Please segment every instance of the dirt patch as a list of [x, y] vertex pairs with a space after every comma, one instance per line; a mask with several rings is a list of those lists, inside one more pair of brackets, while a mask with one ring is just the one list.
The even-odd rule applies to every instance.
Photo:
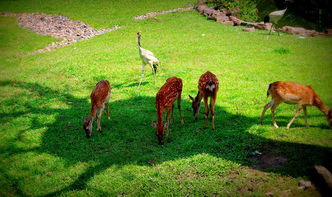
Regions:
[[285, 157], [280, 155], [275, 154], [279, 152], [279, 149], [275, 147], [273, 148], [271, 148], [269, 152], [266, 152], [261, 155], [257, 156], [251, 156], [255, 161], [256, 159], [256, 165], [255, 163], [252, 167], [255, 169], [264, 171], [266, 169], [270, 169], [279, 168], [283, 166], [289, 160]]
[[233, 193], [237, 195], [234, 196], [252, 196], [250, 195], [259, 196], [319, 196], [319, 194], [315, 187], [313, 186], [304, 190], [299, 188], [295, 181], [294, 182], [292, 177], [284, 176], [280, 176], [272, 175], [268, 173], [259, 170], [243, 167], [234, 169], [229, 175], [222, 174], [221, 178], [227, 180], [229, 184], [234, 185], [234, 189]]
[[102, 34], [116, 30], [120, 28], [120, 26], [116, 26], [112, 28], [101, 29], [97, 30], [85, 23], [78, 21], [72, 20], [64, 16], [56, 15], [50, 15], [34, 13], [4, 13], [1, 15], [8, 16], [13, 16], [17, 17], [17, 21], [21, 27], [29, 29], [39, 34], [55, 37], [63, 40], [59, 42], [55, 42], [47, 46], [46, 48], [37, 50], [35, 53], [39, 53], [56, 49], [82, 40], [86, 40], [98, 35]]
[[194, 9], [191, 5], [190, 7], [184, 8], [179, 8], [163, 11], [156, 12], [152, 12], [142, 15], [134, 17], [134, 20], [141, 20], [149, 18], [152, 18], [156, 16], [157, 15], [166, 14], [168, 13], [179, 12], [192, 10]]

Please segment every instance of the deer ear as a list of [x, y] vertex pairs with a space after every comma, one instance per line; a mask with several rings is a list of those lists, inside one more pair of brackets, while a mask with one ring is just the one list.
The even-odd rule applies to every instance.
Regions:
[[151, 125], [155, 128], [157, 128], [157, 124], [153, 121], [151, 121]]
[[191, 100], [194, 101], [194, 98], [192, 96], [188, 95]]

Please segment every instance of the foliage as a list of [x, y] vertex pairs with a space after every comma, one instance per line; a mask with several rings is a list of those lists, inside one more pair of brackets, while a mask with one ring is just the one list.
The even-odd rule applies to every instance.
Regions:
[[220, 9], [224, 8], [228, 10], [233, 10], [234, 8], [238, 8], [241, 10], [234, 15], [239, 15], [240, 19], [247, 21], [257, 21], [258, 17], [258, 12], [257, 5], [256, 1], [246, 0], [217, 0], [215, 1], [207, 1], [208, 6], [209, 5], [213, 5], [215, 8]]
[[[324, 37], [302, 38], [292, 35], [268, 35], [268, 31], [244, 32], [241, 27], [231, 27], [208, 20], [195, 11], [166, 14], [151, 20], [133, 21], [132, 17], [148, 12], [183, 7], [193, 2], [184, 0], [160, 1], [132, 1], [128, 0], [116, 1], [0, 1], [1, 11], [57, 13], [92, 24], [96, 27], [111, 27], [115, 24], [123, 25], [121, 29], [42, 54], [31, 54], [35, 50], [57, 40], [18, 27], [13, 17], [0, 16], [0, 169], [0, 196], [42, 196], [46, 195], [73, 196], [109, 196], [122, 195], [137, 196], [141, 195], [158, 196], [242, 196], [246, 195], [261, 196], [270, 191], [277, 196], [285, 196], [290, 189], [292, 195], [302, 196], [319, 195], [315, 190], [298, 190], [297, 182], [301, 179], [307, 179], [307, 169], [322, 161], [322, 157], [332, 146], [332, 132], [328, 129], [325, 117], [314, 106], [308, 109], [310, 127], [305, 129], [303, 115], [297, 119], [289, 131], [285, 127], [294, 114], [296, 106], [283, 104], [277, 109], [277, 120], [281, 129], [273, 129], [270, 112], [266, 113], [265, 123], [258, 126], [258, 120], [263, 107], [267, 102], [266, 91], [269, 83], [279, 80], [294, 81], [311, 85], [328, 107], [332, 105], [332, 58], [330, 52], [332, 48], [332, 40]], [[181, 126], [176, 106], [174, 114], [175, 119], [170, 126], [170, 135], [163, 146], [158, 146], [154, 128], [150, 126], [151, 120], [156, 120], [155, 96], [158, 89], [154, 88], [151, 70], [146, 68], [144, 81], [139, 91], [137, 87], [140, 77], [141, 61], [138, 54], [136, 35], [138, 31], [142, 32], [142, 47], [151, 50], [163, 62], [157, 74], [157, 87], [161, 87], [168, 77], [175, 76], [183, 79], [182, 107], [185, 124]], [[216, 74], [220, 82], [215, 113], [216, 131], [211, 130], [210, 121], [207, 129], [203, 130], [203, 113], [195, 123], [188, 96], [197, 94], [197, 83], [199, 76], [208, 70]], [[89, 95], [97, 82], [103, 79], [110, 80], [113, 89], [110, 102], [111, 120], [102, 117], [103, 136], [94, 128], [91, 139], [86, 139], [82, 126], [82, 116], [89, 114]], [[253, 169], [256, 160], [249, 156], [254, 150], [265, 154], [277, 148], [276, 154], [289, 159], [283, 167], [260, 170]]]

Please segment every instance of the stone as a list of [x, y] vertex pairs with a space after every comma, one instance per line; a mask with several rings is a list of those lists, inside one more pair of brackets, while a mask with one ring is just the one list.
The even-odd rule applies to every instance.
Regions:
[[298, 182], [299, 189], [303, 189], [304, 190], [308, 188], [312, 187], [312, 185], [310, 181], [306, 181], [302, 180]]
[[255, 31], [255, 27], [249, 27], [241, 29], [244, 31], [251, 32]]

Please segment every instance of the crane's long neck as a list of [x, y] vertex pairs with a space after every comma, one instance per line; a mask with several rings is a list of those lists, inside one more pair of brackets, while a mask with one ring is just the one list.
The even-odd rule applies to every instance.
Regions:
[[139, 34], [137, 38], [138, 44], [139, 49], [141, 46], [140, 42], [140, 38], [141, 36]]

